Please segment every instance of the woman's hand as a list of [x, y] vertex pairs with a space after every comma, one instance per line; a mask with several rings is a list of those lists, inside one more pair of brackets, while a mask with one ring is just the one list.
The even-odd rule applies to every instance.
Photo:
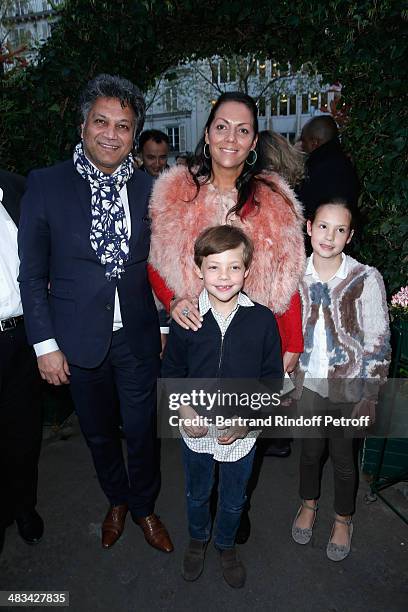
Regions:
[[290, 373], [293, 372], [296, 366], [299, 359], [300, 353], [295, 353], [287, 351], [286, 351], [283, 356], [283, 366], [284, 372]]
[[280, 406], [282, 406], [286, 408], [291, 407], [295, 400], [292, 397], [288, 396], [287, 396], [280, 400]]
[[203, 320], [198, 309], [198, 302], [197, 298], [183, 297], [182, 298], [178, 298], [172, 301], [170, 308], [170, 314], [173, 320], [175, 320], [179, 325], [185, 329], [190, 329], [196, 331], [202, 326], [201, 322]]
[[375, 423], [376, 415], [376, 400], [367, 398], [362, 398], [354, 407], [351, 414], [351, 418], [355, 418], [368, 417], [369, 421], [367, 427], [371, 426]]

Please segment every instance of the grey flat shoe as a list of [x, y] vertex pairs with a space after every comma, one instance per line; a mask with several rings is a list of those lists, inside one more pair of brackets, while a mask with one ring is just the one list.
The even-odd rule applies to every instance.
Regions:
[[[299, 509], [293, 522], [292, 527], [292, 537], [295, 542], [302, 545], [308, 544], [310, 541], [312, 536], [314, 523], [315, 523], [318, 507], [318, 503], [316, 502], [314, 507], [309, 505], [304, 501], [302, 501], [302, 504]], [[296, 522], [300, 514], [303, 507], [307, 508], [314, 511], [314, 516], [312, 526], [309, 528], [301, 528], [296, 526]]]
[[353, 527], [352, 518], [344, 520], [335, 517], [334, 521], [340, 523], [347, 525], [349, 529], [349, 540], [347, 545], [339, 545], [332, 542], [331, 541], [334, 529], [334, 523], [333, 525], [329, 541], [327, 547], [327, 556], [330, 560], [335, 561], [341, 561], [345, 559], [349, 554], [351, 549], [351, 543], [353, 532]]

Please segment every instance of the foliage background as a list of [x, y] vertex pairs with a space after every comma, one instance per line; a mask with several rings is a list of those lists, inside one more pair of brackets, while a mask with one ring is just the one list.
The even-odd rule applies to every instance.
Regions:
[[51, 37], [40, 51], [38, 65], [4, 75], [0, 80], [0, 166], [25, 174], [32, 168], [50, 164], [68, 157], [78, 138], [76, 102], [79, 90], [88, 79], [101, 72], [120, 74], [130, 79], [145, 90], [157, 76], [183, 59], [235, 54], [257, 53], [298, 67], [304, 62], [312, 60], [325, 79], [342, 83], [348, 110], [348, 120], [343, 129], [343, 144], [353, 156], [362, 184], [361, 207], [365, 220], [358, 258], [381, 269], [390, 292], [407, 283], [408, 244], [407, 177], [407, 76], [406, 72], [408, 11], [405, 2], [398, 0], [325, 0], [290, 0], [286, 1], [264, 0], [206, 0], [67, 0]]

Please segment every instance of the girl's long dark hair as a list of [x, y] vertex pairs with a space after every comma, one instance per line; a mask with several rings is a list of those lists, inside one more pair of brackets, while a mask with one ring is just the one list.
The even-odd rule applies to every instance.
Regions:
[[350, 214], [350, 230], [354, 229], [355, 230], [359, 228], [359, 211], [357, 208], [350, 200], [340, 196], [338, 197], [332, 196], [332, 197], [324, 199], [318, 201], [316, 206], [313, 210], [308, 213], [307, 219], [313, 223], [320, 208], [327, 205], [339, 206], [347, 210]]
[[[251, 112], [253, 121], [254, 137], [258, 135], [258, 112], [256, 104], [252, 97], [242, 92], [225, 92], [221, 95], [213, 106], [204, 128], [203, 134], [196, 148], [194, 157], [189, 158], [188, 169], [197, 189], [196, 198], [201, 186], [211, 180], [212, 168], [212, 160], [204, 156], [205, 134], [209, 129], [217, 111], [224, 102], [236, 102], [244, 104]], [[257, 160], [252, 166], [246, 162], [235, 184], [238, 192], [237, 204], [228, 211], [227, 217], [235, 213], [243, 219], [250, 213], [258, 208], [260, 204], [254, 197], [256, 182], [261, 182], [283, 198], [296, 217], [297, 215], [292, 202], [279, 188], [275, 183], [262, 177], [262, 171], [268, 171], [264, 158], [259, 153], [258, 142], [255, 148], [257, 155]]]

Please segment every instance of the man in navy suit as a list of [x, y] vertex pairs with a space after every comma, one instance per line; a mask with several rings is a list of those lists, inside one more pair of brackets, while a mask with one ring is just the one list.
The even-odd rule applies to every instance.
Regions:
[[23, 321], [23, 313], [19, 288], [17, 280], [19, 264], [17, 248], [17, 228], [20, 212], [20, 200], [25, 188], [25, 178], [0, 169], [0, 470], [2, 502], [0, 506], [0, 553], [3, 546], [6, 528], [15, 521], [21, 536], [28, 544], [36, 544], [41, 540], [44, 529], [43, 521], [36, 510], [38, 462], [40, 452], [42, 428], [40, 392], [40, 379], [33, 350], [27, 342]]
[[[82, 141], [75, 148], [73, 159], [51, 167], [35, 171], [29, 175], [27, 191], [23, 199], [19, 238], [21, 264], [19, 276], [28, 340], [35, 347], [41, 377], [52, 385], [69, 384], [82, 431], [92, 454], [99, 481], [110, 505], [102, 526], [102, 546], [110, 548], [122, 534], [127, 511], [142, 529], [149, 544], [167, 553], [174, 549], [165, 527], [154, 513], [154, 503], [160, 487], [160, 478], [155, 430], [155, 389], [159, 368], [160, 336], [156, 309], [147, 277], [146, 266], [150, 241], [150, 229], [147, 210], [152, 178], [134, 167], [131, 151], [144, 122], [145, 106], [139, 90], [127, 80], [109, 75], [100, 75], [87, 84], [80, 99]], [[126, 469], [120, 437], [118, 403], [128, 454]]]

